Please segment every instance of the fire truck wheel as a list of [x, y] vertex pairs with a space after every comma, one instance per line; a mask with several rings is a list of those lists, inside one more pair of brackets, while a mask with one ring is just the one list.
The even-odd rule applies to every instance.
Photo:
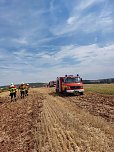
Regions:
[[81, 92], [80, 91], [80, 95], [83, 95], [85, 93]]

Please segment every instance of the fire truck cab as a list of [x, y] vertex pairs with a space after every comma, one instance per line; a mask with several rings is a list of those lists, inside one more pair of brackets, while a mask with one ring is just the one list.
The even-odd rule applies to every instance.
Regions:
[[72, 93], [76, 95], [83, 95], [84, 91], [83, 85], [82, 78], [80, 78], [80, 77], [77, 73], [77, 76], [70, 75], [66, 75], [63, 77], [57, 77], [56, 84], [56, 93]]

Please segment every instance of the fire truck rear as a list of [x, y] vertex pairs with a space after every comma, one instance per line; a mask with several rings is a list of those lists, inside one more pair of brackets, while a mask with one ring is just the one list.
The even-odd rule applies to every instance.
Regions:
[[55, 87], [56, 85], [56, 81], [50, 81], [48, 85], [50, 87]]
[[63, 77], [57, 77], [56, 84], [56, 93], [68, 93], [66, 94], [71, 93], [72, 93], [76, 95], [83, 95], [84, 91], [83, 85], [82, 78], [80, 78], [80, 77], [77, 73], [77, 76], [70, 75], [66, 75]]

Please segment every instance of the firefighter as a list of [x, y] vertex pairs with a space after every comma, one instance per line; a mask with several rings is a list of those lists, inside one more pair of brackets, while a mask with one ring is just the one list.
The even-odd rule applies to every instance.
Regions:
[[24, 98], [25, 94], [25, 84], [23, 83], [22, 82], [19, 86], [20, 94], [21, 98]]
[[14, 98], [16, 102], [16, 94], [17, 90], [15, 85], [12, 83], [11, 84], [9, 87], [10, 94], [11, 100], [12, 103], [13, 99]]
[[25, 96], [28, 96], [29, 84], [25, 84]]

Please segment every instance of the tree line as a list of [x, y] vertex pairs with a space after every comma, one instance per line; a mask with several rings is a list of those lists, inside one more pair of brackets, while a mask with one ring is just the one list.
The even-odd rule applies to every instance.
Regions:
[[111, 84], [109, 83], [114, 83], [114, 78], [107, 78], [109, 79], [105, 79], [91, 80], [83, 80], [83, 83], [86, 84], [102, 84], [106, 83]]

